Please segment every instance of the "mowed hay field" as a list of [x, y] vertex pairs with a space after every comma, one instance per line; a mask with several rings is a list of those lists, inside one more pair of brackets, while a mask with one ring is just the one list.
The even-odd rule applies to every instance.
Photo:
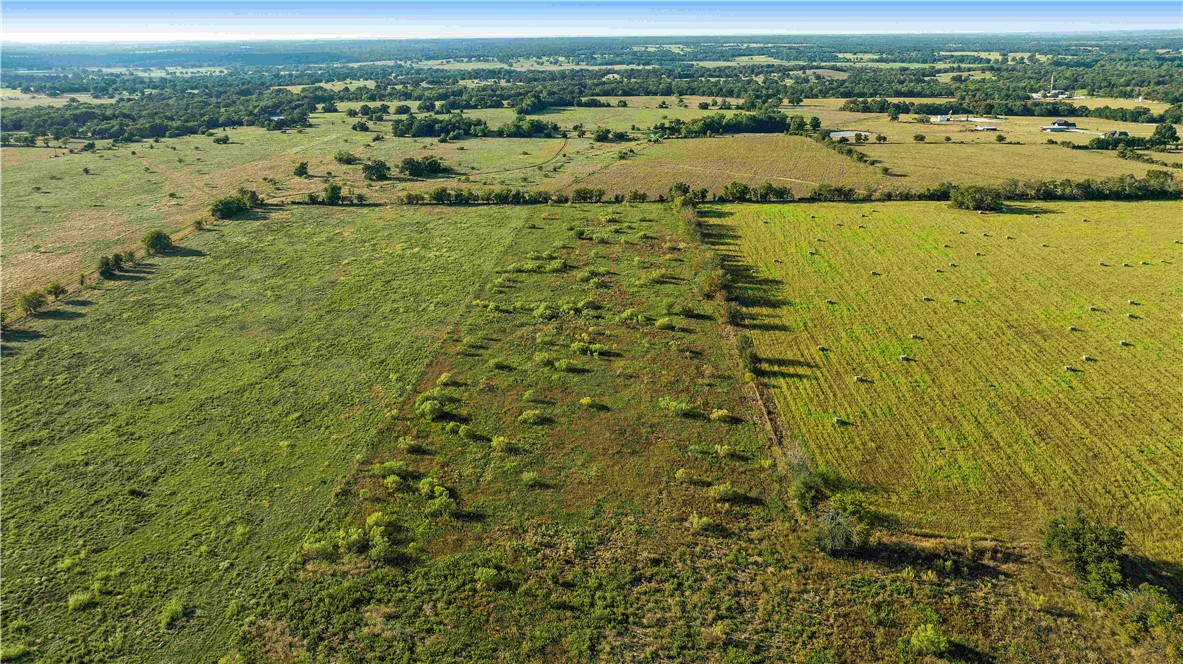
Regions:
[[952, 143], [890, 143], [886, 144], [865, 144], [856, 148], [891, 169], [890, 186], [885, 188], [919, 190], [945, 182], [960, 184], [999, 185], [1009, 180], [1036, 181], [1097, 179], [1131, 174], [1142, 177], [1150, 170], [1167, 170], [1178, 176], [1179, 171], [1156, 165], [1121, 159], [1112, 151], [1076, 150], [1044, 144], [1000, 145], [993, 143], [970, 144]]
[[1051, 517], [1079, 506], [1127, 530], [1137, 554], [1178, 563], [1183, 559], [1183, 427], [1178, 418], [1183, 402], [1183, 355], [1179, 319], [1183, 290], [1179, 202], [1043, 204], [1025, 214], [978, 215], [934, 203], [906, 203], [725, 206], [712, 211], [713, 239], [743, 277], [747, 319], [785, 427], [814, 460], [878, 491], [877, 503], [914, 527], [953, 535], [980, 534], [1032, 541]]
[[[446, 331], [535, 209], [298, 208], [255, 220], [227, 222], [184, 242], [186, 248], [80, 294], [4, 335], [2, 448], [6, 489], [2, 506], [5, 571], [3, 594], [6, 624], [24, 620], [43, 660], [195, 661], [221, 647], [257, 585], [275, 574], [314, 523], [355, 456], [366, 452], [381, 435], [391, 409], [414, 384]], [[185, 628], [178, 632], [158, 623], [169, 602], [181, 603]]]
[[666, 193], [673, 182], [683, 181], [695, 188], [704, 187], [717, 194], [730, 181], [740, 181], [755, 185], [765, 182], [791, 187], [797, 196], [806, 196], [815, 185], [826, 183], [864, 189], [868, 187], [889, 188], [894, 179], [883, 175], [876, 168], [842, 156], [807, 138], [774, 134], [742, 134], [722, 137], [671, 140], [639, 148], [637, 157], [618, 161], [570, 182], [559, 178], [555, 182], [570, 187], [598, 187], [610, 192], [625, 192], [635, 188], [652, 196]]

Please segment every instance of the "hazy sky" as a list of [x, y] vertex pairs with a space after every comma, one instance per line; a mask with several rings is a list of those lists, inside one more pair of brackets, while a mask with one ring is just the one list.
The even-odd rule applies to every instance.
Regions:
[[3, 22], [0, 35], [4, 41], [37, 43], [279, 39], [637, 35], [936, 32], [1050, 32], [1147, 29], [1180, 30], [1183, 23], [1183, 4], [1178, 0], [1099, 1], [1095, 0], [814, 0], [810, 1], [728, 0], [612, 0], [592, 2], [581, 0], [443, 0], [410, 2], [270, 0], [201, 2], [156, 0], [109, 1], [5, 0], [0, 4]]

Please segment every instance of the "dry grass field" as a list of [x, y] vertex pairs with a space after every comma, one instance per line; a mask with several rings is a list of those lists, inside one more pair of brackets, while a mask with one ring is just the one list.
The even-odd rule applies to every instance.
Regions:
[[69, 99], [73, 98], [81, 102], [101, 104], [106, 103], [113, 103], [114, 99], [109, 98], [101, 99], [96, 99], [85, 93], [66, 94], [54, 97], [38, 94], [24, 93], [18, 90], [10, 88], [0, 88], [0, 108], [22, 108], [38, 106], [63, 106], [69, 103]]
[[983, 535], [1031, 541], [1055, 514], [1080, 506], [1128, 530], [1136, 554], [1177, 564], [1183, 560], [1183, 426], [1176, 415], [1183, 396], [1183, 340], [1177, 315], [1183, 302], [1180, 202], [1039, 204], [1020, 214], [977, 215], [935, 203], [906, 203], [725, 206], [711, 212], [714, 241], [746, 278], [743, 290], [747, 319], [785, 427], [820, 466], [832, 467], [877, 493], [876, 503], [912, 527], [960, 536]]

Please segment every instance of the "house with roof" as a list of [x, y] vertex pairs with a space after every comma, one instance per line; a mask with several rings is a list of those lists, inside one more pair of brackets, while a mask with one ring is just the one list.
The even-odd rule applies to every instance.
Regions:
[[1041, 130], [1045, 132], [1056, 132], [1073, 131], [1077, 129], [1076, 123], [1062, 119], [1057, 119], [1047, 126], [1042, 126]]

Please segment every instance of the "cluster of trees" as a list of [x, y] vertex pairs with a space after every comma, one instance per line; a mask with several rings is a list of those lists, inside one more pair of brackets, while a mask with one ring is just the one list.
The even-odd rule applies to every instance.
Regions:
[[803, 133], [808, 129], [817, 130], [822, 125], [817, 117], [806, 118], [797, 114], [791, 117], [780, 111], [772, 108], [763, 108], [754, 113], [739, 112], [731, 114], [717, 113], [686, 121], [676, 118], [654, 125], [653, 129], [670, 136], [687, 137], [699, 137], [713, 135], [743, 133], [781, 133], [786, 132]]
[[256, 90], [232, 88], [220, 91], [185, 92], [181, 93], [163, 92], [147, 94], [140, 98], [108, 104], [75, 104], [57, 107], [41, 106], [5, 109], [5, 131], [20, 132], [33, 137], [110, 139], [127, 142], [204, 133], [221, 128], [243, 126], [258, 126], [273, 130], [308, 126], [308, 116], [316, 107], [308, 99], [285, 90]]
[[262, 204], [263, 200], [255, 191], [240, 187], [234, 195], [221, 198], [212, 201], [209, 207], [209, 214], [215, 219], [230, 219], [240, 215]]
[[404, 158], [398, 165], [398, 169], [399, 173], [412, 177], [429, 177], [451, 172], [453, 170], [438, 157], [433, 155], [429, 155], [421, 158], [411, 157]]
[[1129, 149], [1142, 149], [1177, 145], [1180, 141], [1178, 132], [1173, 124], [1165, 123], [1157, 126], [1150, 137], [1136, 137], [1132, 136], [1118, 137], [1095, 137], [1089, 141], [1088, 146], [1091, 149], [1111, 150], [1124, 148]]
[[355, 204], [359, 205], [365, 203], [367, 199], [364, 193], [345, 192], [339, 183], [327, 183], [321, 194], [309, 192], [303, 202], [310, 205], [327, 205], [331, 206]]

